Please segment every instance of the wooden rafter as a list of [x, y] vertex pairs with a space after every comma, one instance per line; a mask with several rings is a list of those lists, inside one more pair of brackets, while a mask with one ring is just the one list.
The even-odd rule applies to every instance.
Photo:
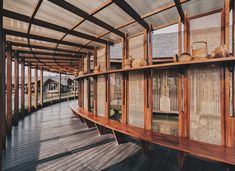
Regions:
[[[80, 53], [72, 55], [67, 53], [66, 54], [62, 53], [57, 53], [53, 54], [55, 53], [43, 52], [33, 52], [34, 54], [41, 55], [55, 56], [68, 57], [80, 57], [84, 54], [78, 54]], [[31, 51], [19, 50], [15, 50], [17, 51], [21, 54], [32, 54], [32, 52]]]
[[[29, 34], [30, 39], [33, 39], [47, 42], [56, 43], [59, 41], [56, 39], [45, 37], [33, 34]], [[61, 44], [75, 47], [79, 47], [91, 50], [93, 49], [93, 47], [79, 44], [77, 43], [65, 41], [62, 41]], [[28, 37], [27, 33], [19, 32], [11, 30], [7, 30], [6, 28], [6, 34], [9, 35], [21, 37], [26, 38]]]
[[113, 2], [117, 5], [130, 16], [137, 22], [141, 25], [146, 29], [149, 29], [149, 24], [143, 19], [141, 19], [141, 17], [128, 3], [124, 0], [113, 0]]
[[[113, 45], [113, 42], [112, 42], [99, 38], [95, 38], [97, 37], [93, 36], [80, 32], [73, 30], [72, 31], [67, 28], [66, 28], [62, 26], [47, 22], [42, 20], [37, 19], [33, 19], [31, 23], [38, 26], [53, 30], [58, 31], [63, 33], [67, 33], [74, 36], [85, 39], [104, 44], [107, 44]], [[4, 17], [6, 17], [17, 20], [24, 22], [29, 23], [30, 19], [31, 18], [27, 16], [22, 14], [18, 13], [5, 9], [4, 8], [3, 13]]]
[[174, 0], [174, 1], [176, 5], [176, 7], [180, 16], [182, 24], [183, 22], [184, 24], [184, 19], [185, 15], [184, 17], [184, 12], [180, 2], [180, 0]]
[[[46, 50], [54, 51], [54, 48], [45, 46], [37, 45], [32, 45], [31, 43], [30, 47], [31, 45], [31, 48], [37, 49]], [[29, 48], [29, 45], [28, 44], [15, 42], [11, 42], [12, 46], [23, 47]], [[58, 47], [56, 51], [67, 53], [73, 53], [71, 54], [76, 53], [78, 52], [74, 50], [72, 50], [59, 48]], [[80, 52], [77, 54], [88, 54], [85, 52]]]
[[88, 13], [73, 5], [63, 0], [47, 0], [49, 1], [64, 9], [69, 11], [83, 18], [85, 18], [89, 21], [107, 30], [108, 30], [113, 33], [119, 36], [124, 37], [125, 35], [124, 33], [116, 29], [110, 25], [93, 16], [90, 16], [89, 13]]

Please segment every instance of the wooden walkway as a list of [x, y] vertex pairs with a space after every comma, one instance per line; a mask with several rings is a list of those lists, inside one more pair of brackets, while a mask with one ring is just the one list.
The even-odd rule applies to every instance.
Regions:
[[[77, 101], [65, 102], [44, 108], [25, 118], [20, 122], [18, 127], [14, 127], [12, 135], [7, 141], [7, 148], [3, 155], [4, 170], [14, 170], [18, 171], [27, 170], [107, 170], [152, 170], [177, 171], [179, 170], [177, 160], [178, 153], [175, 151], [160, 147], [152, 144], [145, 153], [143, 153], [139, 144], [133, 141], [119, 145], [118, 146], [112, 134], [109, 134], [100, 136], [95, 128], [87, 128], [84, 123], [82, 123], [74, 117], [69, 107], [73, 103], [77, 103]], [[185, 164], [182, 170], [196, 170], [194, 171], [207, 170], [220, 171], [227, 170], [226, 166], [214, 163], [204, 161], [190, 157], [186, 157]]]

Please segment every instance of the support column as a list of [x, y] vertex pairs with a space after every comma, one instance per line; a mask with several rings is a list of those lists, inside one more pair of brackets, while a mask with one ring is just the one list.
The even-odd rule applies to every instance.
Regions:
[[14, 125], [18, 125], [19, 117], [19, 59], [18, 52], [15, 52], [14, 55], [15, 62], [14, 71]]
[[25, 60], [21, 59], [21, 117], [24, 117], [25, 113], [25, 70], [24, 61]]
[[[97, 77], [94, 77], [94, 115], [97, 115]], [[97, 49], [95, 49], [94, 52], [94, 66], [97, 66]]]
[[29, 114], [31, 111], [31, 99], [32, 101], [31, 92], [31, 64], [29, 61], [28, 66], [28, 110]]
[[61, 73], [59, 73], [59, 101], [61, 101]]
[[7, 108], [6, 112], [7, 116], [7, 133], [9, 134], [11, 133], [12, 121], [12, 46], [9, 42], [7, 45]]
[[[110, 79], [109, 75], [105, 75], [105, 93], [106, 91], [105, 96], [105, 117], [107, 117], [108, 119], [110, 112]], [[106, 70], [108, 71], [110, 68], [110, 46], [108, 45], [106, 45], [105, 60]]]
[[43, 69], [41, 66], [40, 73], [40, 106], [43, 107]]
[[35, 73], [34, 80], [34, 105], [35, 109], [37, 109], [38, 103], [38, 83], [37, 85], [38, 77], [38, 68], [36, 64], [35, 68], [35, 72], [34, 75]]
[[[122, 121], [123, 123], [127, 123], [127, 119], [128, 99], [128, 73], [123, 73], [122, 76]], [[129, 54], [128, 39], [128, 35], [125, 35], [125, 38], [123, 38], [123, 45], [122, 62], [122, 68], [124, 68], [124, 62], [127, 58], [128, 59]]]
[[[5, 39], [6, 39], [4, 30], [3, 29], [3, 0], [0, 0], [0, 38], [0, 76], [0, 114], [0, 150], [0, 154], [2, 154], [2, 148], [5, 148], [6, 127], [6, 113], [5, 102], [6, 104], [5, 97], [5, 59]], [[2, 156], [0, 156], [0, 168], [2, 168]]]

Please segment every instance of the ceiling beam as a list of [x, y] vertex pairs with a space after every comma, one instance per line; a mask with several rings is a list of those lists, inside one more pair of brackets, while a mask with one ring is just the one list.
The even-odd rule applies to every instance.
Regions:
[[124, 37], [125, 35], [124, 33], [116, 29], [110, 25], [93, 16], [90, 16], [89, 13], [88, 13], [73, 5], [63, 0], [47, 0], [49, 1], [60, 7], [73, 13], [83, 18], [85, 18], [89, 21], [109, 31], [121, 37]]
[[72, 55], [70, 54], [57, 53], [43, 52], [34, 51], [34, 52], [23, 50], [14, 50], [17, 51], [19, 53], [24, 54], [28, 54], [43, 55], [54, 56], [69, 57], [82, 57], [82, 54], [78, 54], [80, 53]]
[[[115, 43], [105, 40], [106, 39], [97, 38], [94, 36], [89, 35], [84, 33], [73, 30], [71, 30], [62, 26], [61, 26], [51, 23], [42, 20], [36, 19], [34, 18], [31, 22], [32, 24], [49, 29], [56, 31], [62, 32], [63, 33], [67, 33], [74, 36], [85, 39], [94, 41], [102, 44], [107, 44], [112, 45]], [[3, 13], [4, 17], [5, 17], [17, 20], [28, 23], [30, 22], [30, 17], [27, 16], [19, 13], [14, 12], [9, 10], [3, 9]]]
[[[26, 59], [36, 59], [32, 57], [34, 56], [25, 56], [25, 54], [20, 54], [20, 57]], [[69, 58], [60, 58], [56, 57], [56, 60], [60, 61], [64, 61], [69, 62], [68, 59]], [[40, 60], [54, 60], [54, 58], [42, 57], [40, 57]], [[80, 59], [73, 58], [71, 61], [81, 62], [80, 61]]]
[[[31, 43], [30, 47], [35, 49], [39, 49], [46, 50], [54, 51], [54, 48], [53, 47], [49, 47], [38, 45], [32, 45]], [[29, 45], [27, 44], [15, 42], [11, 42], [12, 46], [23, 47], [29, 48]], [[73, 50], [65, 49], [57, 48], [56, 51], [58, 51], [66, 53], [77, 53], [77, 51]], [[79, 52], [79, 54], [87, 54], [87, 52]]]
[[[27, 33], [19, 32], [11, 30], [7, 30], [6, 28], [6, 34], [9, 35], [20, 37], [27, 38], [29, 36], [30, 39], [33, 39], [47, 42], [56, 43], [59, 41], [56, 39], [45, 37], [37, 35], [31, 34], [28, 35]], [[69, 46], [84, 48], [89, 50], [93, 50], [94, 48], [90, 46], [82, 45], [77, 43], [65, 41], [61, 41], [60, 45], [61, 44]]]
[[149, 29], [149, 24], [143, 19], [141, 17], [128, 3], [124, 0], [113, 0], [114, 3], [118, 6], [130, 16], [137, 22], [141, 25], [146, 29]]
[[184, 17], [185, 17], [183, 9], [181, 5], [181, 4], [180, 0], [174, 0], [175, 4], [181, 19], [181, 22], [184, 23]]

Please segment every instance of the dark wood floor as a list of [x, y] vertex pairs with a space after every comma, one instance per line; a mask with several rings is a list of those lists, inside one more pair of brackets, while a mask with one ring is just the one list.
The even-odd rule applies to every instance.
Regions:
[[[177, 152], [164, 148], [152, 144], [144, 154], [137, 142], [130, 142], [119, 145], [117, 145], [112, 134], [110, 134], [99, 136], [95, 128], [87, 128], [85, 124], [74, 118], [69, 106], [77, 101], [71, 101], [69, 102], [65, 102], [44, 108], [24, 118], [24, 120], [20, 122], [18, 127], [14, 127], [12, 135], [7, 141], [7, 148], [3, 155], [4, 170], [14, 170], [18, 171], [27, 170], [97, 170], [139, 170], [178, 171], [179, 169], [177, 163]], [[227, 167], [219, 164], [208, 162], [193, 158], [188, 156], [186, 158], [184, 166], [182, 170], [193, 170], [197, 171], [202, 170], [222, 171], [227, 169]]]

